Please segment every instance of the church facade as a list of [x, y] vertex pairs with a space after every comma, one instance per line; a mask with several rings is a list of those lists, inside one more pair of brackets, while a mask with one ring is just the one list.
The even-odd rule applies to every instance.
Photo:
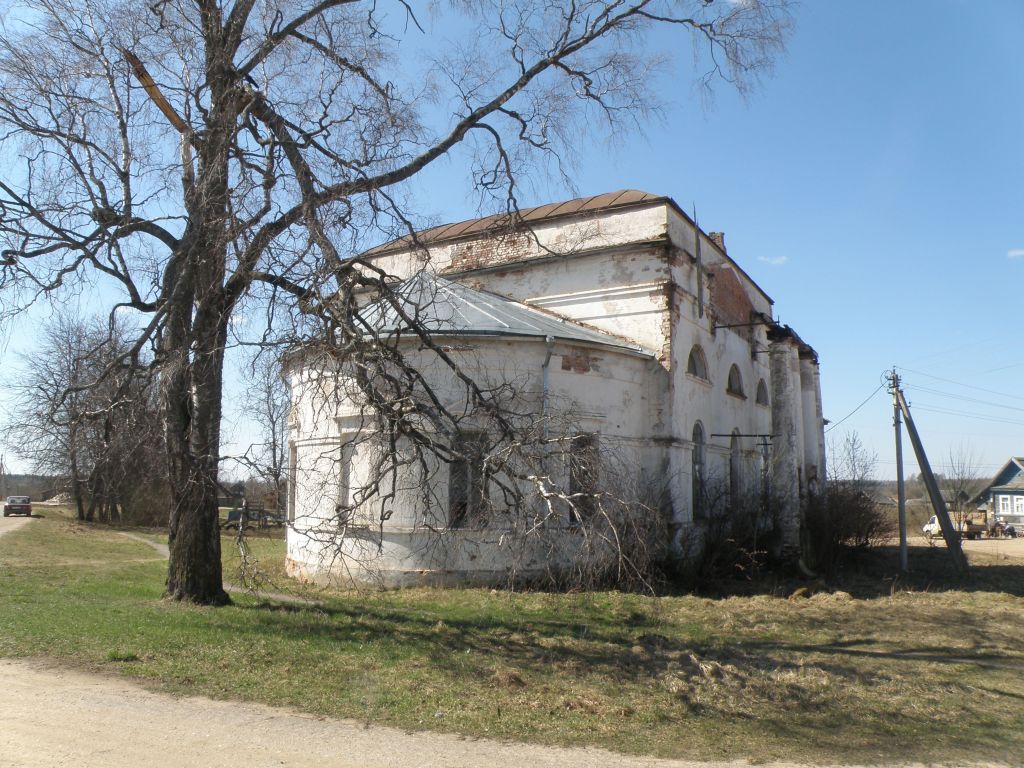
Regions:
[[[728, 254], [721, 233], [703, 233], [671, 198], [628, 190], [524, 210], [514, 221], [499, 215], [440, 227], [376, 248], [364, 256], [397, 280], [397, 290], [411, 313], [427, 318], [432, 338], [457, 355], [462, 369], [491, 388], [512, 381], [544, 427], [544, 444], [564, 440], [559, 460], [544, 464], [551, 481], [576, 501], [600, 496], [599, 478], [610, 477], [612, 464], [636, 488], [664, 487], [663, 501], [641, 509], [663, 517], [670, 547], [683, 555], [714, 513], [704, 497], [713, 485], [732, 495], [770, 485], [780, 552], [799, 551], [804, 500], [820, 490], [826, 471], [818, 355], [793, 329], [776, 322], [771, 299]], [[288, 569], [296, 577], [319, 581], [351, 581], [384, 584], [499, 582], [513, 572], [528, 574], [592, 555], [578, 540], [579, 503], [568, 503], [565, 529], [534, 548], [497, 514], [483, 515], [487, 463], [482, 473], [460, 453], [391, 482], [386, 501], [366, 488], [373, 484], [370, 430], [358, 397], [335, 397], [329, 406], [312, 394], [311, 382], [323, 382], [323, 367], [298, 355], [292, 369]], [[440, 370], [432, 383], [440, 398], [457, 409], [465, 388]], [[397, 328], [396, 319], [374, 316], [385, 334]], [[407, 353], [412, 360], [423, 353], [412, 338]], [[543, 506], [544, 486], [538, 481], [536, 503]], [[466, 429], [465, 440], [487, 439]], [[437, 368], [424, 358], [425, 377]]]

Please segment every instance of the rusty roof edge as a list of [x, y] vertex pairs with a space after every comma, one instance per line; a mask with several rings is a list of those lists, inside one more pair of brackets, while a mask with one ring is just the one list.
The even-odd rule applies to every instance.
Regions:
[[[740, 273], [770, 305], [774, 306], [774, 300], [727, 252], [722, 250], [693, 220], [671, 196], [655, 194], [633, 189], [624, 189], [556, 203], [547, 203], [519, 210], [516, 215], [505, 213], [491, 214], [473, 219], [443, 224], [416, 233], [421, 234], [434, 230], [444, 231], [493, 218], [496, 226], [499, 222], [514, 223], [509, 231], [528, 229], [538, 224], [572, 218], [581, 218], [591, 214], [608, 211], [647, 207], [665, 204], [690, 225], [704, 236], [703, 244], [711, 248]], [[362, 255], [374, 257], [413, 250], [417, 247], [408, 235], [368, 249]], [[540, 209], [553, 206], [556, 211], [578, 200], [591, 201], [614, 194], [614, 199], [609, 204], [594, 208], [588, 208], [585, 202], [581, 207], [561, 213], [556, 213], [531, 221], [528, 215]], [[433, 244], [445, 244], [479, 239], [487, 234], [488, 229], [467, 231], [464, 227], [457, 235], [421, 239], [418, 245], [428, 247]], [[639, 194], [643, 197], [620, 203], [616, 201], [630, 194]]]
[[[499, 225], [512, 224], [507, 231], [516, 231], [543, 223], [572, 218], [582, 218], [590, 214], [659, 205], [667, 203], [679, 208], [669, 196], [658, 196], [638, 190], [625, 189], [612, 193], [606, 193], [554, 203], [548, 203], [519, 210], [515, 215], [507, 213], [491, 214], [473, 219], [443, 224], [418, 231], [417, 236], [435, 230], [445, 230], [490, 219], [494, 219], [493, 229], [500, 229]], [[555, 213], [533, 220], [529, 218], [531, 212], [547, 207], [561, 208], [577, 200], [592, 200], [612, 194], [616, 195], [616, 201], [631, 192], [641, 193], [645, 197], [620, 203], [614, 201], [609, 205], [593, 208], [582, 207], [560, 213]], [[363, 255], [372, 257], [412, 250], [417, 247], [410, 234], [365, 250]], [[419, 239], [419, 246], [451, 243], [482, 238], [488, 234], [488, 229], [475, 229], [469, 232], [461, 231], [458, 235]]]

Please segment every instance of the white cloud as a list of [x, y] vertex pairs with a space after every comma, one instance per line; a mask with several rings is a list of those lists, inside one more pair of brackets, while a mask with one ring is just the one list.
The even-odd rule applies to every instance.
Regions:
[[1007, 254], [1007, 258], [1013, 260], [1024, 259], [1024, 248], [1016, 248], [1014, 249], [1010, 249]]
[[761, 256], [757, 260], [773, 266], [780, 266], [785, 264], [789, 261], [788, 256], [769, 257]]

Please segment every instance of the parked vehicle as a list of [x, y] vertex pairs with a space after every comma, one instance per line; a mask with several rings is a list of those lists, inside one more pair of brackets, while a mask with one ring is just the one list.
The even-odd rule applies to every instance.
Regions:
[[248, 506], [244, 504], [237, 508], [229, 511], [226, 520], [221, 523], [221, 527], [225, 530], [238, 529], [243, 523], [247, 526], [253, 525], [259, 528], [280, 527], [284, 526], [284, 518], [280, 515], [263, 509], [261, 505]]
[[1002, 520], [997, 520], [995, 524], [990, 532], [990, 536], [994, 538], [1015, 538], [1017, 534], [1015, 526], [1011, 523], [1007, 523]]
[[[988, 532], [986, 526], [982, 523], [976, 523], [969, 520], [965, 520], [958, 527], [954, 521], [954, 527], [958, 528], [962, 537], [968, 539], [979, 539]], [[923, 533], [929, 538], [941, 538], [943, 534], [936, 515], [932, 515], [922, 529]]]
[[31, 498], [27, 496], [7, 496], [2, 516], [7, 517], [13, 515], [21, 515], [32, 516]]

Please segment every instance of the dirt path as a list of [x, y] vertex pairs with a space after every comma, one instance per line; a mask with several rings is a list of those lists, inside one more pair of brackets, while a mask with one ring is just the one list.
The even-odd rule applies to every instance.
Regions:
[[461, 739], [453, 736], [407, 732], [348, 721], [326, 720], [282, 709], [189, 697], [180, 698], [148, 692], [126, 681], [74, 671], [41, 667], [29, 662], [0, 660], [0, 711], [6, 712], [0, 734], [0, 766], [102, 766], [106, 768], [192, 766], [211, 768], [219, 766], [319, 766], [371, 768], [387, 766], [453, 767], [568, 766], [683, 766], [688, 764], [625, 758], [597, 750], [566, 750]]
[[29, 523], [33, 518], [29, 517], [19, 516], [6, 517], [0, 516], [0, 536], [7, 532], [18, 528], [25, 524]]
[[[323, 605], [317, 601], [290, 594], [249, 589], [245, 587], [225, 581], [223, 585], [225, 590], [229, 592], [250, 594], [262, 599], [295, 604], [314, 606]], [[155, 542], [142, 536], [126, 532], [120, 532], [120, 535], [147, 545], [159, 553], [165, 558], [169, 558], [169, 548], [166, 543]]]
[[[13, 660], [0, 660], [0, 709], [4, 714], [0, 737], [0, 765], [4, 768], [73, 766], [77, 768], [167, 768], [182, 766], [265, 768], [287, 766], [338, 768], [655, 768], [739, 768], [747, 762], [699, 763], [627, 757], [595, 749], [563, 749], [461, 738], [457, 736], [409, 732], [351, 721], [324, 719], [280, 708], [151, 693], [126, 680]], [[762, 763], [759, 768], [796, 768], [792, 764]]]

